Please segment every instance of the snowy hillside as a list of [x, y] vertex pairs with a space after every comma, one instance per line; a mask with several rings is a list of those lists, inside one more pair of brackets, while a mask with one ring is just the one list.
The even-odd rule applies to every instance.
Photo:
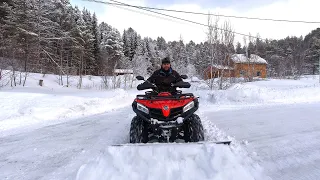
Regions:
[[[12, 88], [8, 86], [0, 88], [0, 141], [1, 145], [0, 156], [0, 179], [125, 179], [129, 177], [135, 179], [281, 179], [281, 174], [277, 171], [283, 171], [287, 180], [298, 174], [302, 180], [306, 173], [310, 172], [310, 178], [320, 175], [314, 166], [316, 161], [320, 160], [320, 154], [314, 149], [319, 148], [316, 140], [320, 135], [316, 129], [320, 128], [315, 116], [319, 110], [320, 94], [320, 88], [317, 77], [310, 76], [297, 80], [288, 80], [272, 79], [247, 83], [238, 83], [226, 90], [220, 90], [208, 91], [204, 80], [191, 81], [193, 88], [186, 90], [200, 96], [200, 108], [197, 113], [201, 117], [205, 130], [206, 141], [233, 140], [231, 146], [213, 144], [156, 146], [122, 147], [109, 145], [128, 143], [128, 135], [130, 122], [134, 114], [131, 107], [132, 101], [139, 92], [134, 88], [125, 87], [122, 81], [121, 89], [107, 89], [101, 88], [101, 77], [84, 77], [83, 82], [87, 89], [77, 89], [75, 80], [71, 88], [58, 85], [57, 76], [47, 75], [43, 78], [40, 74], [30, 74], [27, 80], [26, 87], [19, 86]], [[301, 162], [311, 168], [298, 173], [291, 172], [286, 163], [294, 165], [294, 162]], [[304, 149], [301, 143], [305, 139], [314, 139], [313, 148]], [[302, 150], [311, 152], [312, 157], [301, 159], [294, 156]], [[288, 145], [291, 143], [291, 150], [274, 144]], [[44, 79], [44, 86], [38, 86], [39, 78]], [[304, 112], [308, 112], [309, 118], [303, 118]], [[273, 137], [283, 136], [284, 141]], [[134, 80], [133, 87], [139, 82]], [[299, 109], [305, 109], [300, 114]], [[297, 138], [299, 143], [295, 142]]]

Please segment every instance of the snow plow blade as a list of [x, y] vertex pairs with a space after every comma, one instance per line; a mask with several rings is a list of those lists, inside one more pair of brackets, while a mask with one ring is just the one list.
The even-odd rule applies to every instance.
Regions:
[[255, 176], [251, 173], [256, 171], [252, 170], [245, 159], [224, 144], [230, 144], [230, 141], [223, 142], [207, 142], [185, 143], [159, 143], [139, 144], [123, 144], [108, 146], [105, 151], [102, 151], [99, 157], [94, 158], [89, 162], [81, 166], [78, 171], [76, 180], [117, 179], [126, 179], [138, 180], [150, 179], [154, 180], [195, 179], [243, 179], [248, 180], [263, 179]]
[[201, 141], [203, 142], [199, 142], [183, 143], [138, 143], [132, 144], [134, 143], [129, 144], [131, 143], [125, 144], [115, 144], [110, 146], [155, 146], [160, 145], [158, 146], [165, 145], [163, 146], [168, 145], [187, 145], [204, 144], [217, 144], [230, 145], [232, 141]]

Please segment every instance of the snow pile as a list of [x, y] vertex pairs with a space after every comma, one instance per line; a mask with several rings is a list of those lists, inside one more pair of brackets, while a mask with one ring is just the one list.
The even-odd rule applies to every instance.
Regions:
[[288, 103], [311, 102], [315, 102], [320, 101], [320, 88], [319, 83], [312, 80], [302, 79], [304, 80], [277, 80], [259, 81], [248, 83], [240, 84], [240, 83], [233, 85], [230, 89], [220, 91], [216, 90], [212, 91], [207, 91], [205, 99], [216, 104], [236, 104], [240, 103], [251, 104], [279, 103]]
[[11, 130], [17, 128], [27, 128], [25, 126], [46, 124], [50, 121], [56, 123], [62, 120], [73, 118], [78, 118], [84, 116], [102, 113], [116, 109], [126, 107], [130, 105], [135, 97], [135, 92], [126, 91], [119, 89], [112, 91], [103, 92], [95, 91], [81, 91], [77, 90], [73, 91], [70, 90], [65, 92], [61, 90], [57, 92], [49, 92], [42, 90], [38, 90], [34, 93], [27, 91], [31, 89], [26, 88], [25, 91], [19, 89], [12, 91], [0, 92], [0, 107], [1, 111], [0, 116], [0, 127], [1, 135], [6, 130]]
[[[100, 90], [109, 89], [119, 88], [128, 89], [135, 86], [139, 82], [130, 74], [126, 75], [116, 76], [95, 76], [89, 75], [83, 76], [80, 82], [80, 76], [62, 76], [62, 82], [59, 75], [49, 74], [31, 73], [27, 73], [27, 75], [23, 72], [21, 73], [16, 70], [13, 76], [13, 72], [8, 70], [1, 71], [2, 76], [0, 79], [0, 88], [4, 88], [6, 89], [10, 88], [12, 82], [13, 87], [17, 88], [18, 87], [22, 87], [25, 75], [27, 76], [26, 83], [24, 87], [38, 87], [43, 89], [58, 88], [63, 88], [63, 87], [67, 88], [67, 81], [68, 83], [68, 89], [88, 89]], [[43, 80], [43, 86], [39, 86], [39, 80]], [[13, 77], [14, 75], [16, 79], [16, 86], [14, 86]], [[80, 88], [79, 83], [81, 82], [81, 88]]]
[[[149, 179], [153, 180], [157, 179], [161, 180], [194, 179], [223, 180], [244, 179], [248, 180], [252, 179], [267, 180], [271, 178], [266, 176], [263, 168], [252, 159], [252, 155], [243, 149], [242, 142], [238, 142], [232, 137], [228, 136], [222, 131], [214, 125], [208, 117], [203, 117], [201, 110], [199, 114], [202, 120], [205, 132], [205, 136], [206, 142], [181, 144], [177, 143], [165, 144], [160, 143], [146, 144], [128, 144], [121, 146], [109, 146], [98, 156], [94, 157], [79, 168], [76, 178], [77, 180], [116, 179], [140, 179], [138, 180]], [[209, 142], [220, 141], [231, 140], [231, 146], [225, 145], [220, 145]]]
[[79, 169], [76, 180], [91, 180], [102, 179], [114, 180], [118, 179], [147, 180], [153, 180], [157, 179], [161, 180], [196, 179], [220, 180], [243, 179], [250, 180], [257, 179], [263, 179], [263, 177], [256, 176], [250, 173], [248, 164], [242, 161], [241, 157], [238, 156], [232, 152], [228, 146], [224, 145], [208, 144], [210, 143], [202, 144], [161, 144], [133, 146], [131, 145], [116, 147], [118, 146], [110, 146], [99, 157], [84, 165]]

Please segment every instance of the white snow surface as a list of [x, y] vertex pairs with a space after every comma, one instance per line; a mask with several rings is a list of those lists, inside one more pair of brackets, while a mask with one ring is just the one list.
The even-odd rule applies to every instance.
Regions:
[[[135, 115], [131, 108], [131, 104], [136, 94], [141, 93], [133, 89], [102, 90], [100, 77], [85, 77], [84, 81], [88, 88], [84, 90], [77, 90], [74, 85], [69, 88], [57, 85], [57, 77], [50, 75], [46, 76], [44, 88], [37, 85], [40, 75], [31, 74], [33, 78], [28, 78], [26, 87], [19, 86], [14, 88], [5, 87], [0, 90], [0, 179], [116, 179], [319, 179], [320, 145], [320, 125], [318, 119], [320, 104], [320, 88], [317, 78], [309, 76], [298, 80], [270, 80], [236, 84], [229, 89], [224, 91], [215, 90], [211, 91], [205, 89], [205, 83], [200, 80], [193, 81], [193, 88], [186, 90], [200, 96], [200, 108], [197, 114], [201, 117], [205, 131], [205, 144], [172, 144], [168, 145], [158, 144], [145, 146], [110, 146], [114, 144], [127, 144], [131, 119]], [[208, 142], [220, 140], [232, 140], [231, 146], [212, 144]]]
[[318, 117], [320, 112], [320, 102], [311, 102], [309, 103], [302, 103], [279, 105], [263, 107], [254, 107], [242, 109], [237, 109], [212, 112], [208, 111], [204, 112], [204, 116], [210, 117], [210, 121], [226, 133], [242, 144], [242, 148], [246, 149], [250, 157], [263, 168], [265, 174], [275, 180], [293, 179], [298, 180], [317, 180], [320, 176], [320, 122]]
[[226, 90], [215, 90], [211, 91], [205, 90], [206, 91], [200, 90], [207, 85], [203, 82], [197, 83], [193, 88], [197, 90], [193, 93], [200, 95], [202, 99], [205, 99], [205, 103], [209, 102], [208, 106], [213, 104], [217, 105], [221, 105], [218, 107], [231, 106], [247, 105], [251, 106], [262, 105], [264, 106], [269, 104], [273, 105], [280, 104], [290, 104], [297, 103], [316, 102], [320, 102], [320, 85], [318, 79], [314, 77], [308, 76], [310, 77], [305, 77], [300, 80], [274, 79], [269, 79], [252, 82], [243, 83], [239, 83], [235, 84]]
[[[204, 144], [171, 144], [169, 145], [155, 144], [152, 146], [148, 145], [130, 146], [119, 147], [113, 146], [110, 147], [96, 159], [80, 168], [77, 175], [77, 180], [89, 180], [104, 179], [108, 180], [125, 179], [140, 180], [159, 179], [171, 180], [194, 179], [210, 180], [214, 179], [218, 180], [229, 179], [240, 179], [253, 180], [256, 178], [250, 171], [251, 166], [243, 161], [242, 157], [231, 151], [230, 148], [224, 145]], [[263, 177], [258, 177], [259, 179], [263, 179]]]
[[1, 110], [0, 119], [0, 135], [2, 135], [13, 130], [25, 129], [28, 126], [44, 126], [49, 124], [47, 123], [58, 123], [65, 119], [85, 117], [85, 116], [103, 113], [130, 105], [135, 97], [135, 95], [130, 93], [130, 91], [125, 91], [121, 89], [117, 89], [109, 92], [73, 92], [75, 91], [60, 93], [48, 91], [31, 93], [23, 90], [17, 91], [8, 91], [0, 92], [0, 106]]

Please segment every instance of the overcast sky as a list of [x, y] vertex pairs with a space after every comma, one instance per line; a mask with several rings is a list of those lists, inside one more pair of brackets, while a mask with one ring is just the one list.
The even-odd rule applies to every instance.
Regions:
[[[200, 0], [196, 1], [180, 0], [117, 0], [128, 4], [189, 11], [208, 13], [209, 12], [217, 14], [254, 17], [280, 19], [300, 20], [311, 21], [320, 21], [319, 10], [320, 4], [320, 0], [237, 0]], [[202, 26], [168, 18], [132, 8], [124, 7], [120, 8], [81, 0], [71, 0], [72, 5], [77, 5], [82, 9], [84, 6], [92, 12], [96, 12], [99, 22], [103, 21], [118, 29], [122, 33], [124, 29], [131, 27], [134, 29], [143, 37], [147, 36], [155, 39], [159, 36], [163, 36], [167, 41], [178, 40], [181, 35], [185, 42], [192, 40], [198, 43], [206, 40], [206, 28]], [[224, 21], [229, 20], [236, 32], [255, 35], [259, 33], [261, 38], [266, 38], [277, 39], [284, 38], [288, 36], [304, 36], [314, 29], [320, 26], [320, 24], [307, 24], [263, 21], [253, 20], [249, 20], [230, 18], [220, 18], [221, 25]], [[186, 19], [204, 24], [207, 24], [207, 16], [177, 13], [161, 11], [163, 13]], [[235, 40], [243, 43], [243, 36], [237, 35]]]

